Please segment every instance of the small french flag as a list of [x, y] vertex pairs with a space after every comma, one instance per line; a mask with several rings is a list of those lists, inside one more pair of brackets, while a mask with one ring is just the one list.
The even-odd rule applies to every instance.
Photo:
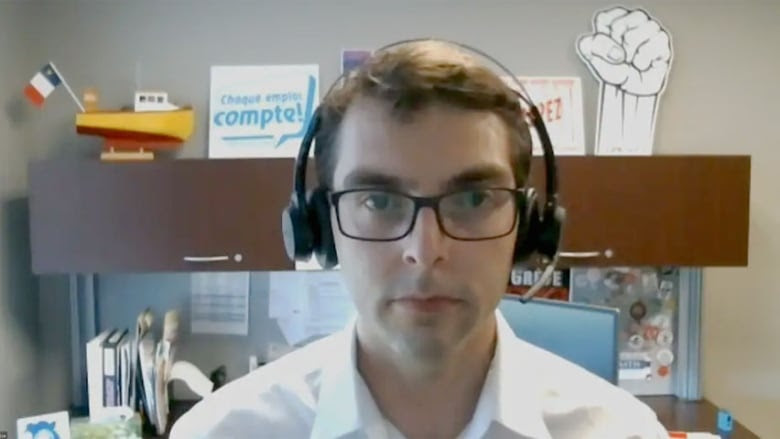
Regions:
[[36, 73], [24, 89], [25, 96], [36, 106], [41, 107], [45, 100], [51, 93], [62, 81], [52, 63], [47, 63], [40, 71]]

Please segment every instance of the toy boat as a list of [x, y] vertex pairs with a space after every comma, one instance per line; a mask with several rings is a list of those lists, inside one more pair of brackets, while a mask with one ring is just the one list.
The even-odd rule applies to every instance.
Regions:
[[194, 113], [192, 107], [179, 107], [169, 102], [167, 93], [159, 92], [139, 91], [135, 93], [134, 108], [111, 111], [97, 110], [96, 105], [96, 95], [89, 96], [85, 95], [86, 111], [76, 114], [76, 129], [79, 134], [100, 136], [104, 138], [104, 143], [101, 160], [153, 160], [155, 150], [172, 150], [180, 147], [193, 133]]

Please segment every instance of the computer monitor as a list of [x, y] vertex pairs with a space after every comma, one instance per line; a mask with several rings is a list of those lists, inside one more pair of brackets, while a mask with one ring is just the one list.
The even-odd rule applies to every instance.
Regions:
[[546, 299], [536, 299], [523, 303], [517, 298], [509, 295], [500, 301], [499, 308], [509, 325], [518, 337], [568, 360], [615, 384], [618, 382], [618, 333], [619, 309]]

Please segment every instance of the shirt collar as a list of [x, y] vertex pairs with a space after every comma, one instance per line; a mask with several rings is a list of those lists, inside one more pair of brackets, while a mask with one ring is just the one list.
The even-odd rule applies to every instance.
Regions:
[[521, 437], [536, 438], [549, 438], [550, 434], [544, 421], [544, 417], [542, 400], [543, 390], [540, 385], [539, 377], [529, 371], [534, 369], [527, 366], [526, 343], [519, 340], [499, 310], [496, 310], [497, 332], [497, 338], [496, 349], [490, 371], [485, 383], [480, 399], [491, 398], [496, 402], [492, 412], [492, 419]]
[[[499, 310], [496, 310], [497, 338], [495, 353], [473, 417], [461, 437], [466, 438], [483, 436], [494, 421], [522, 438], [549, 438], [550, 434], [545, 425], [540, 397], [541, 393], [537, 378], [526, 372], [529, 368], [523, 364], [523, 343], [519, 341]], [[357, 370], [357, 348], [356, 321], [354, 317], [345, 328], [336, 335], [337, 339], [330, 357], [323, 366], [315, 420], [310, 437], [314, 439], [343, 437], [365, 429], [368, 437], [376, 437], [382, 434], [371, 430], [382, 426], [380, 413], [368, 389]]]
[[344, 329], [335, 334], [333, 348], [323, 366], [315, 418], [310, 437], [312, 439], [339, 438], [361, 429], [362, 425], [359, 409], [358, 400], [374, 402], [370, 396], [362, 393], [368, 392], [367, 387], [359, 385], [360, 376], [356, 368], [357, 354], [356, 317], [353, 317]]

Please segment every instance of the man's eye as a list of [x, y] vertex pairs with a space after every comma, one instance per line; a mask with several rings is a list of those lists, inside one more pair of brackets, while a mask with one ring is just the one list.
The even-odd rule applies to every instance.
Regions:
[[372, 210], [386, 210], [394, 207], [398, 205], [398, 203], [392, 195], [383, 193], [370, 193], [365, 195], [362, 204], [368, 208]]
[[476, 208], [481, 206], [486, 203], [489, 199], [491, 195], [489, 191], [480, 190], [476, 190], [472, 191], [468, 191], [460, 193], [455, 196], [455, 203], [458, 207], [465, 208]]

